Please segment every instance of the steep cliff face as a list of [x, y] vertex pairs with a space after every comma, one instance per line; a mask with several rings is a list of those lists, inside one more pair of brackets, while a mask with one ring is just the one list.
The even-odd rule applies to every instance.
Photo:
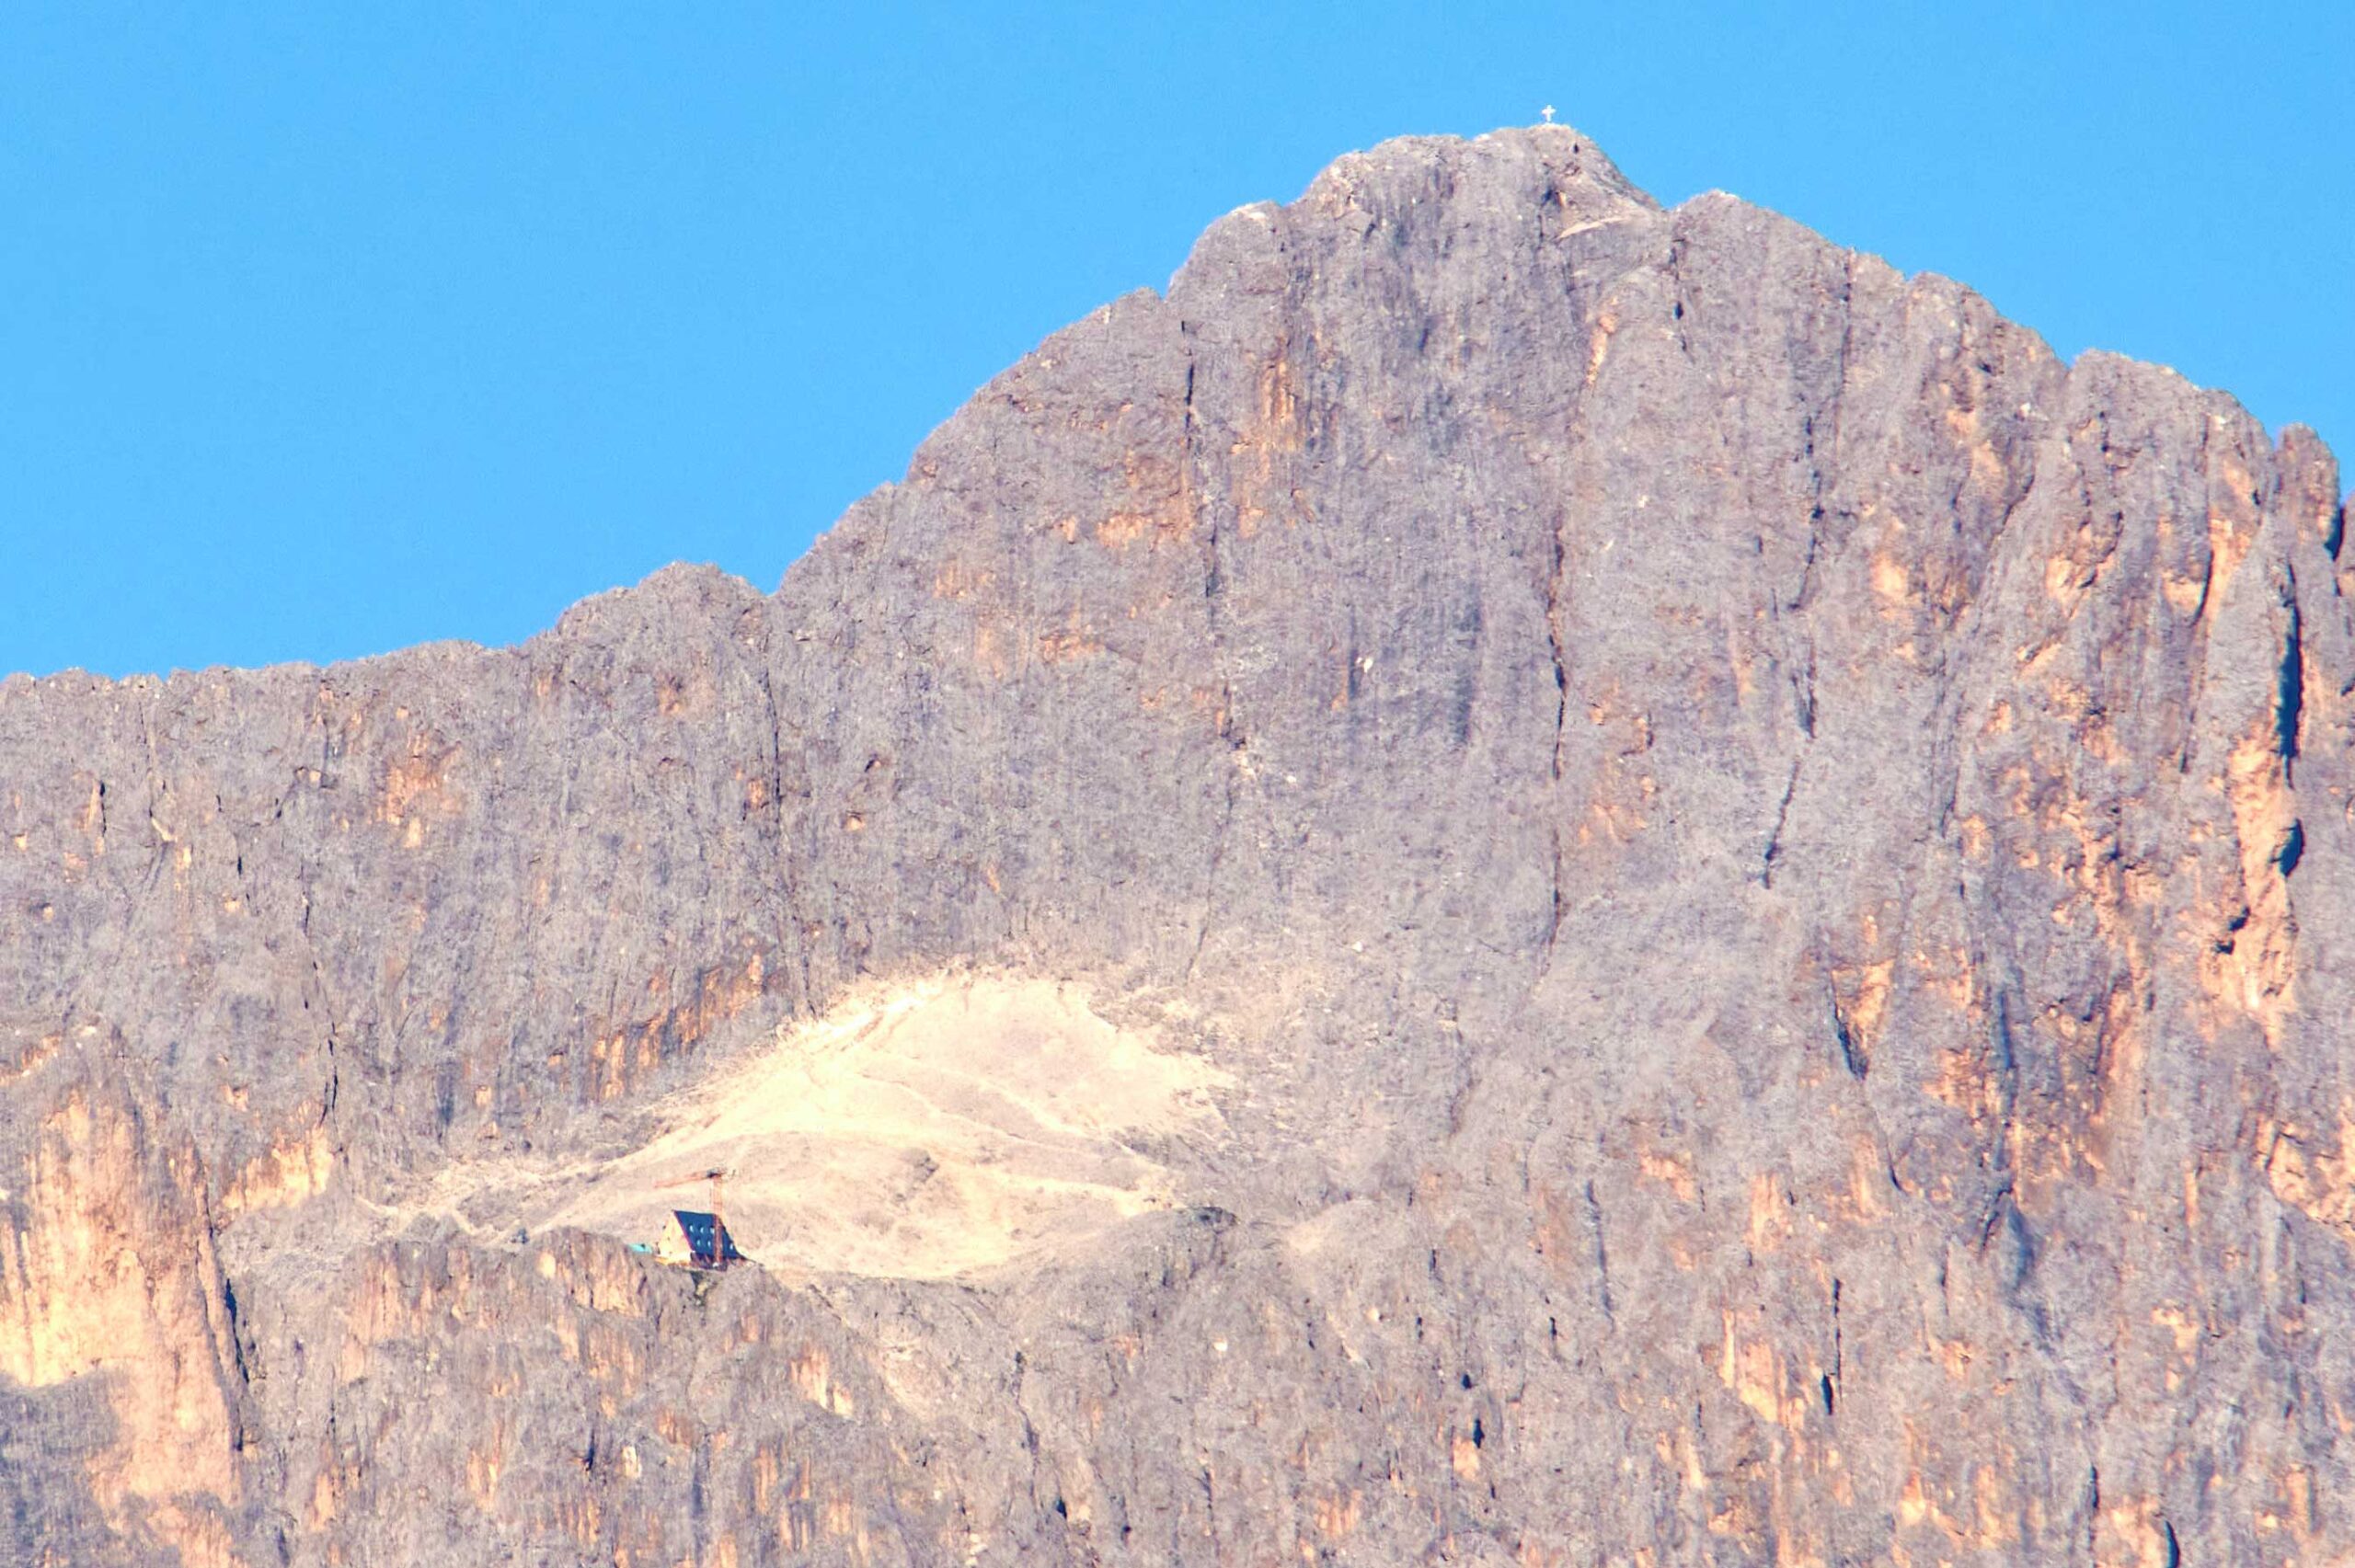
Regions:
[[126, 1094], [108, 1059], [121, 1047], [86, 1026], [73, 1037], [18, 1038], [8, 1063], [11, 1226], [0, 1262], [0, 1371], [8, 1422], [0, 1477], [10, 1494], [9, 1530], [0, 1538], [14, 1562], [102, 1562], [147, 1540], [171, 1548], [190, 1564], [234, 1562], [232, 1522], [243, 1504], [244, 1371], [235, 1336], [235, 1308], [217, 1263], [203, 1172], [186, 1139], [159, 1134], [152, 1117]]
[[[1391, 143], [1212, 227], [1169, 289], [1108, 305], [990, 384], [765, 597], [716, 573], [673, 568], [507, 652], [434, 647], [329, 670], [0, 684], [0, 1489], [22, 1561], [238, 1562], [1272, 1561], [2303, 1562], [2355, 1551], [2355, 643], [2332, 458], [2165, 372], [2097, 354], [2070, 365], [1956, 283], [1901, 274], [1725, 196], [1660, 210], [1573, 131]], [[628, 1250], [672, 1177], [719, 1158], [747, 1196], [730, 1218], [760, 1267], [697, 1277]]]

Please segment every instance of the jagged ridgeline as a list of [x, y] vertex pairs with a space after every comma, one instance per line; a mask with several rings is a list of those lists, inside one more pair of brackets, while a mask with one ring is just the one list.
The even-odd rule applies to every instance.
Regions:
[[[0, 685], [0, 1561], [57, 1564], [1512, 1562], [2309, 1563], [2355, 1553], [2355, 961], [2354, 642], [2333, 459], [2167, 372], [2096, 353], [2071, 365], [1955, 282], [1901, 274], [1723, 195], [1663, 211], [1570, 129], [1390, 143], [1212, 226], [1165, 294], [1132, 294], [1057, 335], [977, 395], [765, 596], [715, 572], [674, 567], [508, 651], [442, 645], [335, 667]], [[695, 1236], [720, 1206], [746, 1263], [697, 1267]]]

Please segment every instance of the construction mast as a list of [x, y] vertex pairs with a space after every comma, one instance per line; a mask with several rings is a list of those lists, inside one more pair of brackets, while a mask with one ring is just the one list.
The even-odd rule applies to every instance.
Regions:
[[665, 1190], [707, 1182], [711, 1184], [711, 1212], [716, 1222], [724, 1229], [724, 1180], [731, 1172], [726, 1167], [715, 1167], [703, 1171], [688, 1173], [657, 1185], [656, 1190]]

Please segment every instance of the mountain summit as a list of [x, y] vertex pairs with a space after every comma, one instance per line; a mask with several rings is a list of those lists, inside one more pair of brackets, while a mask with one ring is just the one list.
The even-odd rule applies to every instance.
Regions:
[[[1212, 226], [1169, 287], [1106, 305], [989, 383], [766, 595], [689, 567], [586, 602], [520, 648], [427, 647], [342, 667], [0, 683], [0, 1551], [27, 1563], [1844, 1562], [2303, 1563], [2355, 1552], [2355, 636], [2333, 459], [2167, 372], [2100, 354], [2069, 364], [1956, 282], [1901, 273], [1724, 195], [1663, 211], [1567, 127], [1389, 143]], [[688, 1269], [649, 1248], [672, 1211], [721, 1210], [748, 1263]]]

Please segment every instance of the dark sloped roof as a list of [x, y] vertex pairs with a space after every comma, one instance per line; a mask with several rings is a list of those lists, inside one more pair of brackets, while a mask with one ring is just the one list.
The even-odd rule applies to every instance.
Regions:
[[715, 1264], [742, 1260], [731, 1236], [717, 1217], [707, 1212], [674, 1210], [673, 1214], [687, 1240], [691, 1254], [697, 1262]]

